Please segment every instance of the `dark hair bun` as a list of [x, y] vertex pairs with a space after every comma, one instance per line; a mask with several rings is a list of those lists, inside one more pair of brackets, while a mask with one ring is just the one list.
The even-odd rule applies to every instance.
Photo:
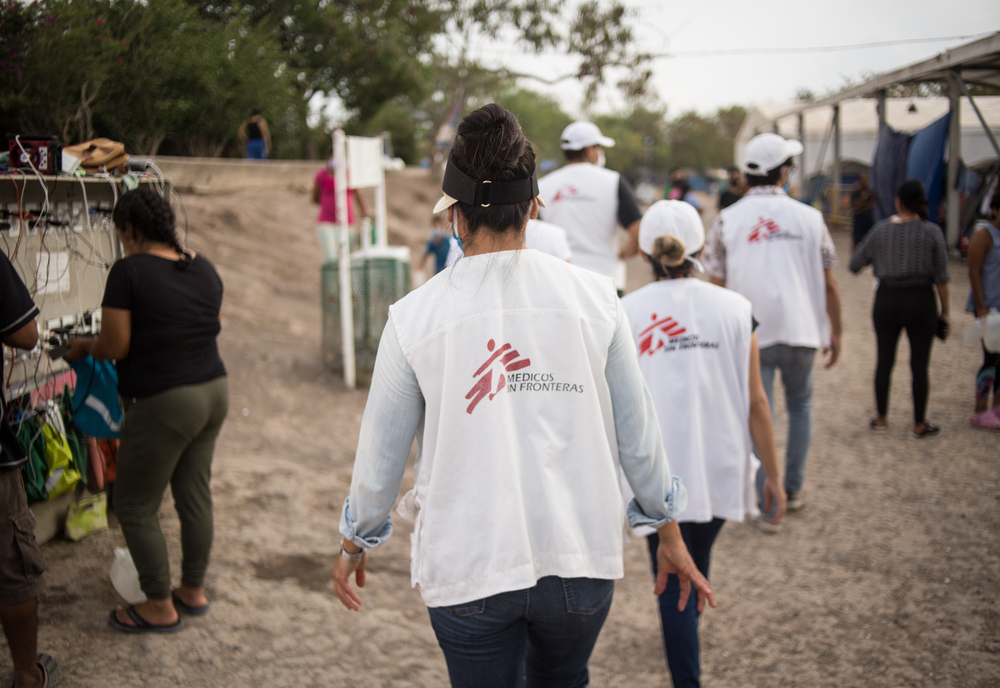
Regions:
[[922, 219], [926, 221], [929, 219], [929, 202], [925, 188], [922, 182], [918, 179], [907, 179], [902, 184], [897, 192], [897, 196], [902, 206], [911, 212], [915, 213]]
[[471, 177], [478, 180], [493, 179], [505, 181], [529, 177], [534, 171], [534, 151], [525, 136], [517, 119], [511, 112], [496, 104], [489, 104], [472, 112], [462, 120], [457, 129], [457, 135], [449, 159]]

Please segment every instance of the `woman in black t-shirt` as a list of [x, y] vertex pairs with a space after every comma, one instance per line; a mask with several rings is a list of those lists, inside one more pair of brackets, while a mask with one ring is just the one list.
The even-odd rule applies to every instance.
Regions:
[[[177, 612], [197, 615], [209, 611], [203, 585], [212, 542], [213, 528], [210, 482], [214, 444], [228, 410], [227, 377], [217, 346], [223, 285], [213, 265], [206, 259], [182, 248], [176, 235], [174, 214], [168, 202], [150, 189], [142, 188], [123, 194], [112, 215], [127, 256], [111, 267], [102, 304], [102, 325], [99, 338], [74, 340], [67, 358], [74, 360], [89, 356], [117, 361], [118, 389], [125, 409], [113, 504], [148, 601], [111, 612], [110, 624], [125, 632], [169, 632], [183, 627]], [[170, 484], [180, 521], [183, 558], [181, 585], [172, 591], [166, 545], [159, 524], [157, 513], [166, 485]]]

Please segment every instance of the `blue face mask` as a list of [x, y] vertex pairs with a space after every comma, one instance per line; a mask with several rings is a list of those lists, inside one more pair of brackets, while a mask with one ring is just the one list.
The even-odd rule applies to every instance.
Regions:
[[788, 193], [790, 189], [790, 183], [788, 182], [786, 182], [783, 187], [782, 187], [785, 192]]

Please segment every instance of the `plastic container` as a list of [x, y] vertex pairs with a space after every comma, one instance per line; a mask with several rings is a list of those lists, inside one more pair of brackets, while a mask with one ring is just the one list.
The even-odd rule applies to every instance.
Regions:
[[137, 571], [127, 548], [114, 548], [114, 559], [110, 571], [110, 579], [116, 591], [128, 604], [138, 604], [148, 600], [141, 589]]
[[966, 344], [972, 346], [977, 346], [981, 340], [988, 351], [992, 353], [1000, 353], [1000, 313], [996, 312], [990, 312], [986, 317], [976, 319], [966, 332], [965, 339]]

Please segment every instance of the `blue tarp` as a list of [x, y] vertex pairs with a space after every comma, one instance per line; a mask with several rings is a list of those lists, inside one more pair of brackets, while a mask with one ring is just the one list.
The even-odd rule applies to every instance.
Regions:
[[914, 135], [910, 145], [906, 168], [906, 178], [916, 178], [922, 181], [927, 191], [929, 202], [929, 218], [931, 222], [937, 222], [939, 205], [944, 187], [945, 167], [944, 154], [948, 141], [948, 135], [951, 113], [949, 113]]
[[876, 221], [892, 216], [895, 212], [894, 201], [899, 187], [906, 178], [907, 158], [912, 137], [908, 134], [896, 131], [885, 124], [881, 130], [871, 171], [871, 184], [877, 195], [878, 204], [874, 214]]

